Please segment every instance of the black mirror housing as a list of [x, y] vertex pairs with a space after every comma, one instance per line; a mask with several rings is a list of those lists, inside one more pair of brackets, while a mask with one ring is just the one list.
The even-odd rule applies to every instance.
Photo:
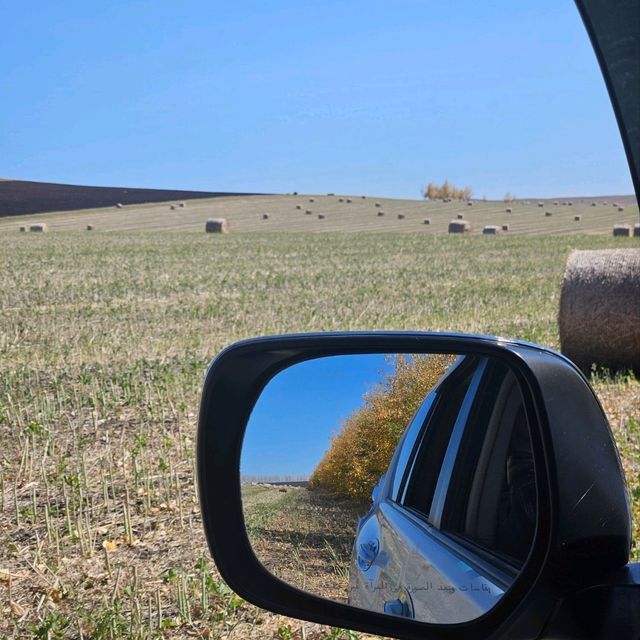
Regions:
[[[223, 578], [240, 596], [257, 605], [292, 617], [399, 638], [442, 638], [537, 637], [566, 594], [591, 586], [628, 562], [631, 539], [631, 525], [629, 501], [619, 456], [605, 414], [583, 374], [563, 355], [536, 345], [497, 338], [451, 334], [378, 332], [295, 335], [246, 340], [226, 348], [211, 364], [206, 375], [200, 409], [197, 450], [199, 491], [204, 525], [209, 547]], [[538, 501], [538, 519], [532, 548], [520, 575], [497, 605], [486, 614], [470, 622], [448, 625], [427, 624], [366, 611], [305, 593], [272, 576], [255, 557], [245, 530], [240, 489], [240, 457], [244, 432], [252, 410], [265, 385], [279, 372], [298, 362], [326, 356], [380, 352], [481, 354], [503, 360], [515, 373], [523, 390], [527, 413], [536, 417], [537, 427], [531, 432]]]

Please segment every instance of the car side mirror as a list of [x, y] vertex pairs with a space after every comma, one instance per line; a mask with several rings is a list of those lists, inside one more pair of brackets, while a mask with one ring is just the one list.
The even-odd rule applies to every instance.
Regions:
[[630, 544], [630, 511], [619, 459], [605, 415], [582, 373], [562, 355], [535, 345], [485, 337], [419, 333], [351, 333], [262, 338], [238, 343], [223, 351], [209, 367], [202, 397], [198, 436], [198, 476], [203, 519], [209, 546], [222, 576], [237, 593], [255, 604], [293, 617], [400, 638], [486, 637], [499, 632], [536, 638], [566, 590], [596, 584], [605, 574], [628, 563]]

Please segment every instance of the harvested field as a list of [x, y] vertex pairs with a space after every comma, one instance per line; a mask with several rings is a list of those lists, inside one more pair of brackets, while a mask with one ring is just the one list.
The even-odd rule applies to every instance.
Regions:
[[[290, 332], [371, 329], [453, 330], [511, 336], [558, 347], [557, 311], [566, 258], [571, 250], [637, 246], [637, 238], [611, 238], [611, 221], [600, 235], [518, 236], [511, 233], [484, 242], [478, 235], [447, 237], [446, 225], [456, 210], [438, 216], [439, 235], [415, 232], [433, 226], [403, 204], [407, 217], [399, 227], [417, 222], [411, 233], [389, 233], [397, 222], [392, 214], [378, 219], [371, 201], [358, 198], [340, 214], [317, 196], [330, 215], [321, 224], [329, 228], [342, 216], [367, 204], [366, 224], [390, 224], [378, 234], [245, 232], [251, 224], [264, 228], [257, 211], [275, 212], [267, 227], [279, 225], [282, 211], [263, 202], [243, 219], [230, 198], [226, 209], [235, 232], [226, 236], [203, 233], [212, 206], [204, 207], [183, 232], [169, 229], [140, 214], [125, 231], [115, 231], [117, 224], [126, 224], [134, 208], [112, 209], [104, 219], [91, 212], [97, 230], [86, 234], [83, 213], [41, 217], [51, 225], [49, 234], [20, 233], [14, 220], [0, 231], [0, 544], [0, 636], [63, 638], [182, 638], [186, 637], [261, 638], [340, 638], [340, 632], [261, 611], [233, 595], [220, 579], [206, 550], [194, 484], [195, 422], [204, 370], [211, 357], [232, 341], [249, 336]], [[630, 377], [594, 379], [620, 446], [634, 504], [635, 559], [640, 559], [640, 384]], [[193, 201], [180, 213], [188, 219], [201, 204]], [[477, 202], [468, 217], [474, 219], [485, 203]], [[538, 219], [553, 226], [562, 215], [545, 221], [533, 204]], [[596, 207], [593, 214], [607, 211], [620, 216], [612, 207]], [[385, 201], [385, 209], [393, 212], [394, 201]], [[296, 199], [286, 205], [294, 216]], [[509, 223], [518, 218], [517, 203]], [[298, 212], [301, 221], [317, 224]]]
[[[371, 200], [353, 197], [349, 207], [332, 196], [314, 195], [314, 204], [310, 211], [323, 213], [327, 219], [321, 220], [314, 215], [307, 217], [299, 215], [300, 196], [241, 196], [191, 199], [188, 207], [171, 210], [168, 203], [128, 205], [120, 209], [112, 207], [39, 215], [38, 219], [48, 223], [51, 231], [84, 229], [90, 223], [98, 225], [100, 233], [119, 231], [183, 231], [200, 232], [208, 218], [227, 218], [235, 233], [285, 231], [312, 233], [341, 232], [374, 233], [396, 231], [413, 234], [442, 235], [447, 233], [447, 225], [460, 211], [460, 202], [385, 199], [379, 198], [374, 204]], [[500, 226], [508, 222], [514, 235], [553, 235], [573, 233], [610, 234], [614, 224], [633, 224], [639, 221], [638, 207], [634, 198], [615, 197], [626, 205], [622, 213], [611, 207], [591, 207], [590, 200], [575, 201], [572, 207], [560, 205], [553, 208], [553, 216], [545, 218], [534, 203], [526, 204], [522, 201], [510, 202], [511, 213], [506, 213], [503, 201], [475, 201], [473, 208], [465, 209], [465, 216], [474, 226], [474, 234], [482, 235], [483, 226]], [[23, 217], [0, 218], [0, 234], [17, 232], [24, 221]], [[266, 211], [271, 215], [268, 226], [262, 224], [261, 215]], [[581, 225], [575, 225], [574, 215], [582, 215]], [[424, 218], [431, 218], [431, 225], [423, 225]]]

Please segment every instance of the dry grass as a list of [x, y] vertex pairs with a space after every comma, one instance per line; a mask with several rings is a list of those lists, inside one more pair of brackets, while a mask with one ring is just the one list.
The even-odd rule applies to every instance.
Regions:
[[[102, 221], [94, 234], [64, 232], [52, 222], [50, 235], [0, 233], [0, 630], [0, 637], [96, 638], [222, 637], [235, 638], [348, 638], [345, 633], [273, 615], [254, 608], [230, 593], [215, 571], [205, 544], [194, 488], [194, 435], [199, 393], [206, 364], [217, 351], [234, 340], [252, 335], [318, 330], [357, 329], [394, 329], [453, 330], [502, 334], [558, 346], [556, 315], [564, 263], [570, 250], [632, 245], [638, 240], [580, 236], [547, 238], [503, 237], [489, 242], [480, 237], [434, 237], [418, 234], [236, 234], [207, 237], [199, 219], [195, 233], [102, 233]], [[604, 380], [597, 383], [621, 444], [636, 509], [640, 499], [638, 426], [640, 419], [637, 382]], [[197, 205], [191, 203], [182, 213], [190, 215]], [[378, 220], [371, 208], [369, 223]]]

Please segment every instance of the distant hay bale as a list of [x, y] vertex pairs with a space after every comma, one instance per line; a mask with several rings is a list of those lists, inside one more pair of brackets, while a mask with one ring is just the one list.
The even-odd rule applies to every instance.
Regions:
[[613, 237], [631, 237], [631, 229], [630, 225], [626, 224], [614, 224], [613, 229]]
[[508, 213], [512, 213], [512, 208], [509, 207], [505, 209], [505, 212]]
[[170, 205], [170, 209], [173, 210], [177, 209], [176, 208], [176, 205]]
[[25, 226], [20, 226], [19, 230], [21, 231], [19, 232], [25, 232], [27, 231], [27, 227]]
[[591, 205], [592, 207], [596, 207], [597, 205], [597, 203], [596, 202], [592, 202]]
[[301, 205], [297, 204], [299, 205], [296, 205], [296, 209], [299, 210], [303, 209], [302, 208]]
[[375, 207], [379, 208], [380, 207], [382, 206], [381, 203], [377, 202], [375, 203]]
[[640, 237], [640, 223], [636, 223], [634, 226], [633, 233], [633, 237]]
[[295, 190], [292, 194], [292, 195], [297, 196], [298, 194], [297, 190], [296, 192]]
[[465, 220], [456, 219], [451, 221], [448, 226], [448, 233], [452, 234], [454, 233], [461, 234], [470, 232], [474, 229], [471, 223]]
[[428, 225], [432, 224], [431, 223], [431, 219], [430, 218], [426, 218], [423, 220], [423, 224]]
[[575, 215], [574, 217], [574, 221], [581, 221], [581, 215]]
[[483, 228], [482, 234], [487, 235], [496, 235], [500, 233], [501, 232], [501, 228], [497, 226], [493, 225], [488, 225]]
[[350, 199], [346, 199], [346, 203], [352, 203], [352, 200]]
[[225, 218], [216, 218], [214, 219], [208, 219], [206, 222], [205, 229], [206, 233], [229, 233], [230, 227], [228, 220]]
[[366, 196], [364, 195], [361, 196], [362, 199], [366, 199]]
[[314, 203], [315, 199], [314, 201], [314, 198], [309, 198], [309, 202], [312, 203]]
[[461, 220], [464, 219], [464, 214], [460, 213], [457, 214], [457, 219]]
[[558, 201], [554, 201], [553, 204], [556, 206], [558, 206]]
[[508, 224], [503, 224], [501, 228], [502, 228], [502, 231], [510, 231], [510, 225]]
[[469, 206], [473, 206], [473, 202], [472, 201], [468, 201], [467, 204]]
[[618, 208], [618, 212], [620, 212], [624, 211], [624, 207], [623, 206], [619, 206]]
[[615, 370], [630, 368], [636, 371], [640, 370], [640, 261], [640, 249], [616, 249], [608, 250], [573, 251], [568, 258], [560, 296], [559, 319], [559, 331], [562, 352], [587, 372], [593, 364]]
[[605, 205], [609, 204], [608, 203], [607, 201], [604, 201], [600, 204]]
[[550, 217], [552, 216], [552, 212], [550, 211], [545, 211], [545, 217]]
[[268, 220], [269, 218], [269, 214], [267, 213], [263, 213], [262, 215], [262, 219], [264, 220]]
[[94, 226], [93, 224], [90, 224], [86, 225], [86, 230], [88, 231], [92, 231], [94, 230]]
[[32, 224], [28, 227], [30, 232], [35, 232], [44, 233], [48, 232], [48, 227], [47, 223], [34, 223], [36, 224]]
[[544, 205], [544, 203], [542, 202], [538, 202], [537, 205], [538, 207], [542, 208]]
[[378, 217], [381, 217], [385, 215], [384, 211], [381, 210], [377, 212]]
[[612, 205], [612, 206], [617, 208], [619, 205], [618, 203], [614, 202]]
[[399, 213], [397, 216], [398, 219], [401, 220], [405, 219], [405, 214]]
[[563, 201], [561, 204], [562, 206], [566, 206], [566, 202]]
[[185, 202], [181, 202], [180, 204], [179, 202], [179, 207], [183, 208], [186, 207], [186, 203]]
[[305, 215], [311, 215], [312, 213], [312, 211], [307, 209], [306, 211], [305, 209]]
[[123, 204], [121, 203], [116, 203], [115, 207], [116, 206], [118, 208], [122, 208], [123, 206]]
[[574, 202], [570, 201], [566, 204], [568, 204], [568, 206], [573, 206], [573, 203]]
[[323, 214], [319, 214], [317, 215], [318, 219], [325, 219], [325, 215]]
[[328, 193], [327, 196], [335, 196], [335, 193]]
[[342, 203], [343, 201], [344, 203], [344, 199], [343, 198], [339, 198], [338, 201]]

